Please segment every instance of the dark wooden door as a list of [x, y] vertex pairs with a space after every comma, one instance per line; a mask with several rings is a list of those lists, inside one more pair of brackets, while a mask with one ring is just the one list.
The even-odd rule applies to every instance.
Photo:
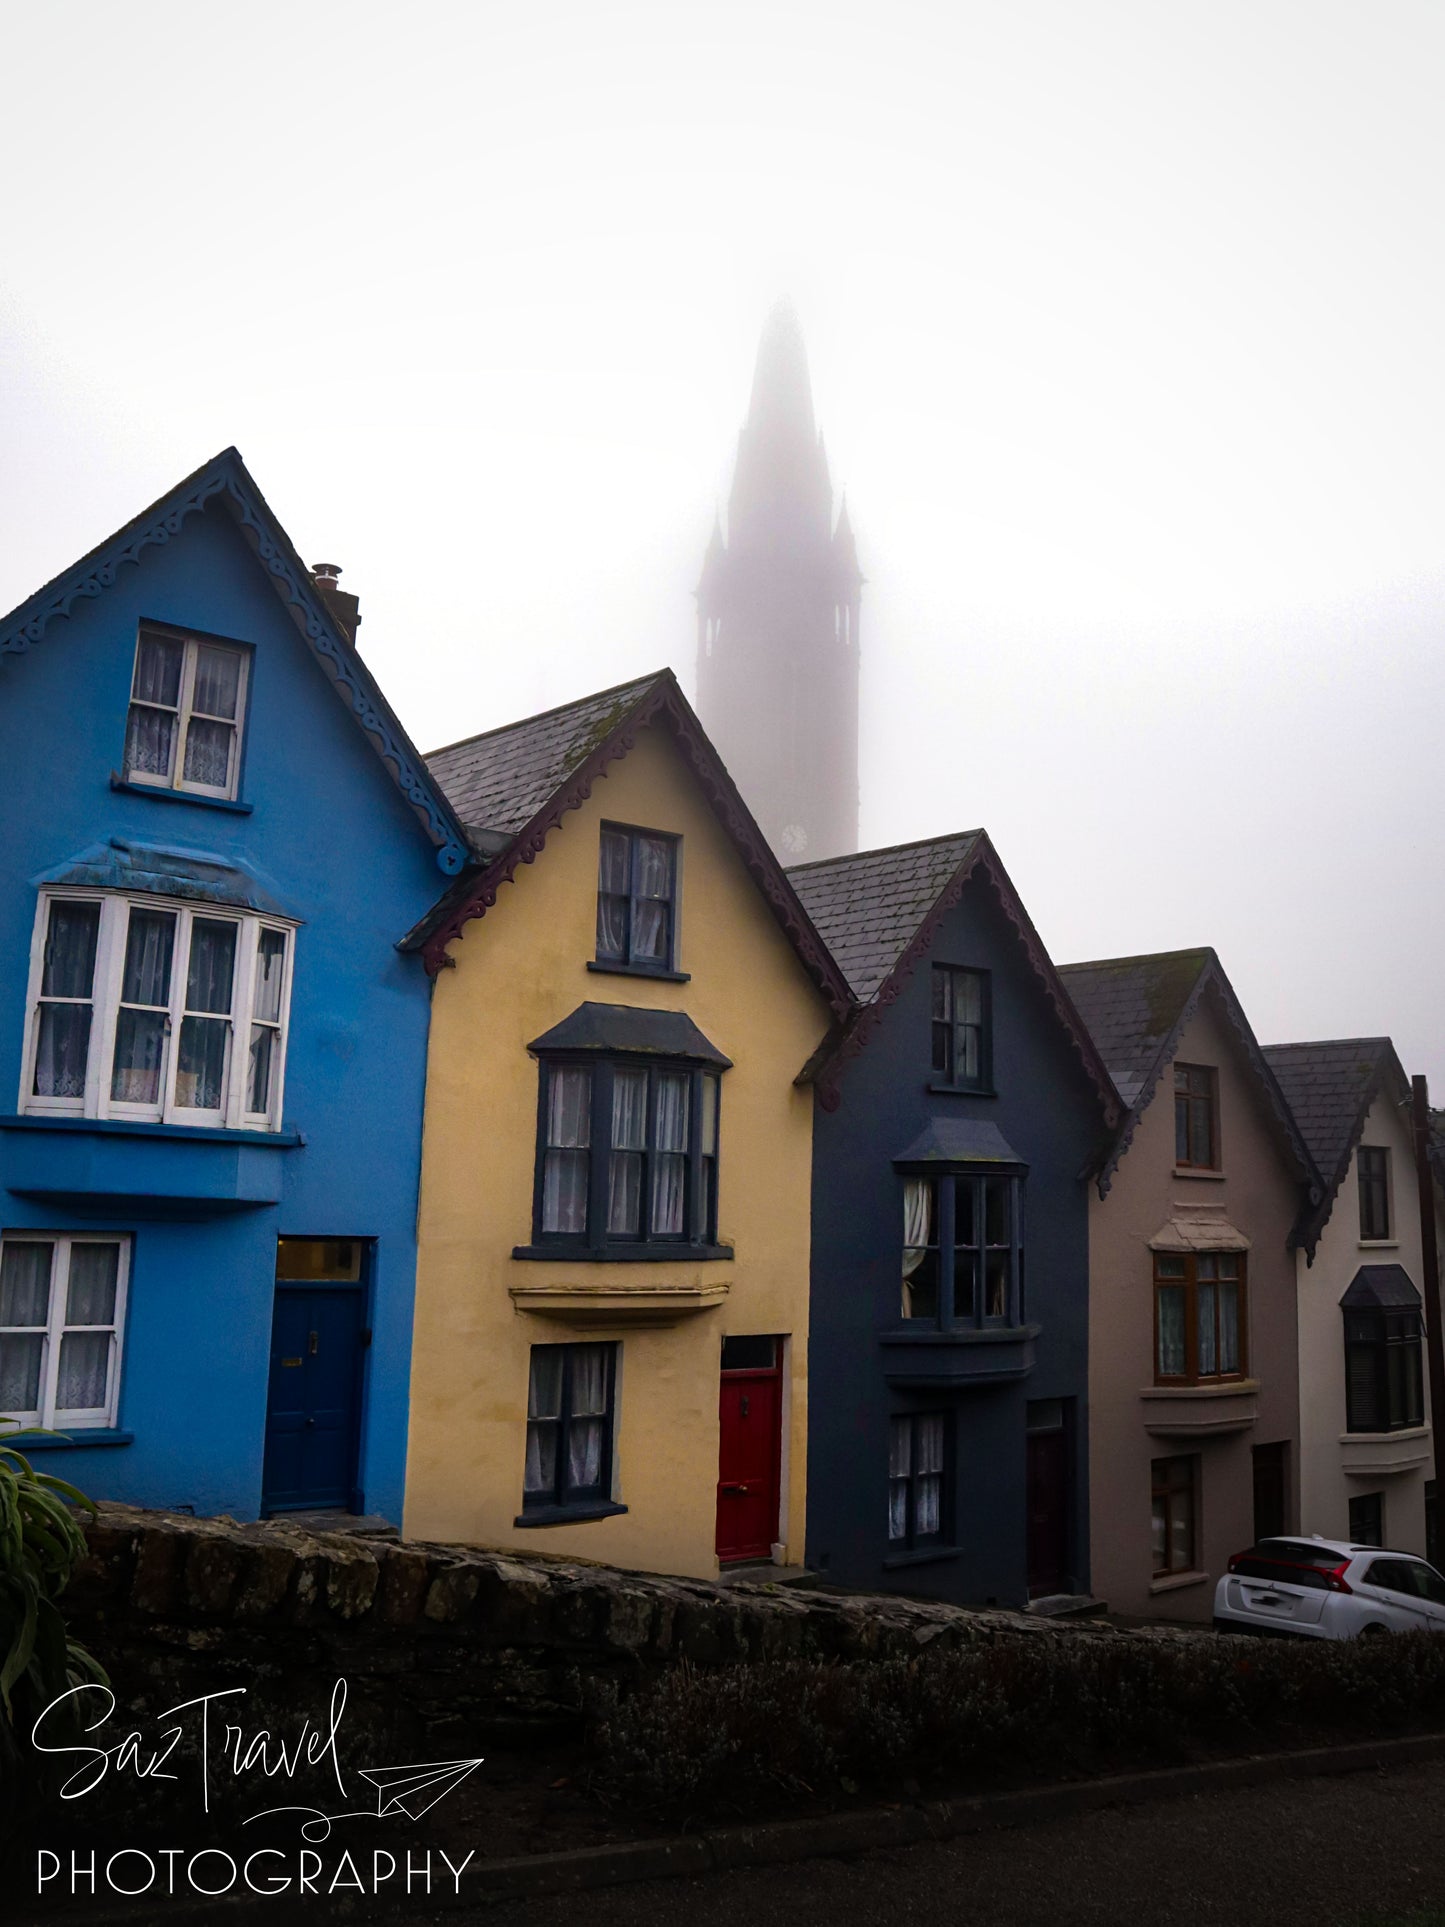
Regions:
[[722, 1371], [720, 1401], [720, 1441], [716, 1544], [718, 1558], [724, 1562], [769, 1558], [778, 1534], [780, 1482], [782, 1378], [778, 1363], [764, 1369]]
[[1283, 1442], [1254, 1447], [1253, 1454], [1254, 1535], [1256, 1540], [1281, 1536], [1287, 1531], [1287, 1447]]
[[276, 1291], [263, 1480], [263, 1509], [268, 1511], [318, 1507], [350, 1507], [355, 1499], [363, 1306], [360, 1288], [332, 1287], [305, 1288], [282, 1285]]
[[1067, 1432], [1061, 1427], [1051, 1430], [1030, 1432], [1027, 1436], [1027, 1579], [1030, 1598], [1068, 1591], [1070, 1582], [1069, 1567], [1068, 1497], [1069, 1478]]

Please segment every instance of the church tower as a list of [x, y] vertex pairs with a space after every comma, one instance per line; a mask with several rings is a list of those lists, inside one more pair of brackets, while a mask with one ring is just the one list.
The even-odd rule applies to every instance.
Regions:
[[823, 439], [815, 425], [806, 352], [793, 310], [780, 304], [766, 322], [758, 353], [748, 414], [740, 435], [726, 533], [715, 524], [698, 587], [698, 707], [703, 722], [776, 853], [787, 864], [853, 852], [858, 839], [859, 568], [845, 501], [836, 523]]

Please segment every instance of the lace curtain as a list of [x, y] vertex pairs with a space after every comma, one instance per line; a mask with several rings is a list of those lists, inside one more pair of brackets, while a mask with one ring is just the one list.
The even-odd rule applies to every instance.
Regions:
[[591, 1072], [585, 1067], [555, 1066], [549, 1071], [547, 1141], [543, 1179], [543, 1229], [549, 1232], [582, 1233], [586, 1227], [590, 1133]]
[[646, 1146], [647, 1071], [615, 1069], [613, 1075], [608, 1230], [612, 1235], [638, 1237], [641, 1232], [641, 1201], [644, 1154]]
[[525, 1474], [525, 1490], [530, 1493], [554, 1493], [556, 1485], [557, 1434], [560, 1420], [563, 1348], [558, 1346], [537, 1346], [532, 1348], [529, 1387]]
[[637, 840], [638, 864], [637, 894], [633, 902], [632, 957], [638, 961], [666, 962], [668, 947], [668, 921], [672, 883], [672, 846], [667, 840], [640, 836]]
[[571, 1491], [599, 1488], [602, 1483], [602, 1452], [606, 1412], [607, 1346], [574, 1346], [571, 1355], [571, 1410], [568, 1439], [567, 1488]]
[[685, 1182], [688, 1142], [689, 1079], [685, 1074], [664, 1072], [656, 1077], [656, 1134], [652, 1192], [652, 1234], [679, 1237], [684, 1232]]

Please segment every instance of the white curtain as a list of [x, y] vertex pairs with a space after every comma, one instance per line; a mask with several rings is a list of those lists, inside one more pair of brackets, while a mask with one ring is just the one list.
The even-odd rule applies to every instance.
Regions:
[[915, 1442], [914, 1489], [915, 1507], [914, 1532], [916, 1538], [936, 1534], [941, 1530], [941, 1508], [945, 1422], [941, 1413], [919, 1416], [914, 1422]]
[[171, 773], [177, 717], [172, 710], [133, 706], [129, 713], [124, 760], [126, 771], [169, 777]]
[[617, 1069], [613, 1074], [608, 1230], [612, 1235], [638, 1237], [641, 1230], [641, 1196], [643, 1156], [646, 1146], [647, 1071]]
[[236, 941], [238, 924], [197, 917], [192, 928], [186, 1000], [186, 1010], [230, 1014]]
[[65, 1321], [67, 1326], [112, 1326], [114, 1322], [119, 1264], [119, 1245], [112, 1243], [77, 1241], [71, 1245]]
[[543, 1179], [543, 1230], [560, 1233], [582, 1233], [586, 1227], [590, 1133], [591, 1071], [584, 1067], [558, 1066], [549, 1069], [547, 1143]]
[[894, 1418], [890, 1424], [889, 1497], [889, 1540], [906, 1539], [908, 1529], [907, 1508], [910, 1469], [911, 1425], [907, 1418]]
[[913, 1293], [909, 1281], [922, 1263], [927, 1253], [932, 1224], [933, 1182], [925, 1178], [907, 1178], [904, 1185], [904, 1202], [905, 1230], [902, 1260], [902, 1313], [905, 1318], [913, 1315]]
[[286, 942], [285, 932], [263, 929], [259, 933], [253, 1006], [253, 1016], [259, 1022], [276, 1023], [280, 1018]]
[[142, 634], [138, 643], [132, 697], [141, 701], [166, 705], [174, 709], [178, 703], [184, 644], [178, 641], [156, 635]]
[[112, 1334], [106, 1331], [65, 1333], [61, 1341], [56, 1391], [56, 1411], [58, 1418], [70, 1411], [93, 1411], [106, 1406]]
[[170, 913], [132, 909], [129, 916], [121, 993], [122, 1006], [161, 1006], [147, 1009], [122, 1008], [118, 1015], [112, 1082], [112, 1097], [122, 1102], [155, 1103], [159, 1097], [166, 1021], [164, 1008], [169, 1000], [176, 917]]
[[1236, 1372], [1239, 1368], [1238, 1307], [1238, 1286], [1236, 1282], [1222, 1282], [1219, 1286], [1219, 1349], [1218, 1370], [1222, 1373]]
[[659, 1072], [656, 1082], [656, 1121], [652, 1195], [652, 1230], [655, 1235], [681, 1235], [684, 1230], [684, 1212], [690, 1078], [684, 1073]]
[[571, 1399], [567, 1483], [570, 1490], [600, 1487], [603, 1481], [602, 1453], [606, 1406], [607, 1346], [587, 1346], [573, 1347], [571, 1357]]
[[597, 917], [597, 948], [599, 957], [625, 959], [627, 952], [627, 910], [630, 885], [630, 839], [624, 834], [612, 831], [602, 831], [599, 864], [599, 887]]
[[531, 1351], [525, 1474], [525, 1490], [529, 1493], [554, 1493], [556, 1486], [556, 1457], [558, 1425], [560, 1418], [563, 1347], [556, 1346], [534, 1346]]
[[65, 1098], [83, 1098], [85, 1090], [91, 1017], [90, 1004], [43, 1004], [40, 1011], [34, 1081], [35, 1095]]
[[636, 960], [666, 961], [668, 905], [671, 893], [672, 845], [665, 840], [643, 837], [638, 839], [638, 873], [637, 894], [633, 904], [633, 932], [632, 955]]
[[0, 1252], [0, 1327], [43, 1327], [47, 1323], [54, 1247], [49, 1241], [7, 1241]]
[[185, 780], [217, 788], [226, 788], [229, 782], [231, 748], [235, 730], [231, 724], [192, 717], [187, 730], [184, 769]]
[[[98, 903], [61, 900], [52, 903], [48, 924], [41, 991], [42, 998], [90, 999], [92, 991], [100, 911]], [[35, 1095], [64, 1098], [84, 1097], [91, 1021], [90, 1002], [44, 1003], [39, 1015], [34, 1084]]]
[[192, 700], [192, 710], [213, 718], [235, 719], [239, 689], [241, 658], [237, 651], [202, 644], [198, 651]]

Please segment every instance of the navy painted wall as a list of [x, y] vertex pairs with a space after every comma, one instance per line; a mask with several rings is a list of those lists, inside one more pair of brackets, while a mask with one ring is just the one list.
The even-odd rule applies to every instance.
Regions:
[[[1071, 1400], [1073, 1586], [1087, 1589], [1087, 1193], [1079, 1174], [1099, 1142], [1102, 1106], [990, 883], [974, 878], [941, 925], [931, 950], [841, 1078], [841, 1105], [815, 1114], [807, 1558], [837, 1583], [975, 1602], [1021, 1603], [1026, 1597], [1026, 1403], [1035, 1400]], [[891, 1161], [916, 1141], [933, 1117], [990, 1120], [1029, 1169], [1024, 1192], [1028, 1322], [1040, 1325], [1033, 1371], [1021, 1381], [947, 1392], [900, 1390], [886, 1382], [878, 1333], [899, 1328], [904, 1189]], [[926, 1563], [888, 1566], [889, 1419], [894, 1412], [952, 1410], [955, 1553]], [[989, 969], [992, 973], [994, 1097], [929, 1092], [931, 964]]]
[[[113, 1229], [133, 1236], [118, 1426], [133, 1442], [46, 1450], [44, 1464], [99, 1497], [255, 1517], [260, 1498], [277, 1235], [369, 1238], [372, 1346], [366, 1354], [359, 1484], [364, 1508], [400, 1519], [404, 1476], [417, 1202], [429, 987], [418, 958], [398, 955], [394, 943], [446, 887], [430, 840], [273, 591], [241, 530], [214, 504], [47, 632], [27, 653], [0, 657], [0, 792], [7, 834], [0, 876], [0, 1124], [0, 1229]], [[306, 1141], [291, 1148], [207, 1142], [142, 1126], [127, 1134], [43, 1132], [16, 1127], [27, 975], [40, 874], [112, 835], [194, 848], [251, 862], [287, 913], [298, 918], [283, 1117]], [[254, 645], [239, 800], [254, 806], [248, 815], [192, 799], [114, 792], [109, 779], [121, 762], [138, 621], [144, 617]], [[15, 1186], [67, 1190], [68, 1208], [15, 1195]], [[191, 1201], [145, 1204], [144, 1194]]]

